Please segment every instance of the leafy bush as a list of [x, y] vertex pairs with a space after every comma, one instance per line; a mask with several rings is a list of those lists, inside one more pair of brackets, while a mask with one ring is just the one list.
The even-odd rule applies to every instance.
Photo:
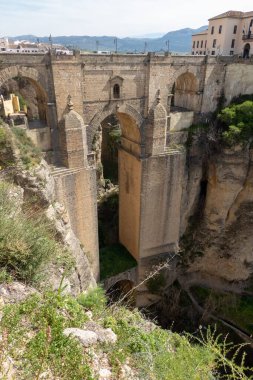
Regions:
[[252, 140], [253, 134], [253, 101], [247, 100], [240, 104], [234, 104], [222, 110], [220, 114], [218, 115], [218, 119], [224, 124], [227, 130], [222, 133], [222, 137], [224, 142], [230, 146], [241, 143], [244, 143]]
[[55, 240], [54, 233], [50, 226], [43, 216], [38, 214], [31, 216], [26, 215], [20, 209], [19, 203], [10, 197], [10, 186], [2, 181], [0, 184], [0, 267], [4, 268], [7, 272], [12, 274], [14, 278], [28, 282], [34, 281], [40, 277], [45, 269], [45, 265], [51, 262], [61, 261], [61, 255], [65, 257], [64, 264], [67, 270], [71, 268], [72, 263], [66, 250]]

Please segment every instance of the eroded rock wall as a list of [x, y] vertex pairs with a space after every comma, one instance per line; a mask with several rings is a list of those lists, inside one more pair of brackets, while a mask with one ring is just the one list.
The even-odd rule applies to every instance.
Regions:
[[[243, 282], [251, 277], [253, 270], [253, 193], [252, 189], [253, 183], [253, 150], [248, 146], [238, 146], [228, 149], [223, 148], [218, 152], [212, 154], [207, 158], [200, 147], [195, 145], [189, 150], [188, 165], [185, 171], [186, 180], [182, 198], [181, 233], [186, 232], [187, 246], [184, 255], [189, 255], [187, 273], [191, 278], [195, 277], [204, 281], [216, 281]], [[201, 194], [201, 184], [206, 181], [206, 194]], [[195, 217], [193, 228], [190, 216]], [[190, 255], [189, 246], [191, 251]]]

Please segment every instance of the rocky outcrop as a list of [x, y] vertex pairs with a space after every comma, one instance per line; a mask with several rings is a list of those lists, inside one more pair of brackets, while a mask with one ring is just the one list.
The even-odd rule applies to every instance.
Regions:
[[[203, 166], [199, 154], [194, 154], [194, 149], [190, 152], [193, 156], [187, 171], [187, 185], [185, 189], [182, 217], [182, 232], [187, 224], [189, 214], [197, 216], [196, 226], [187, 237], [190, 241], [192, 254], [187, 272], [195, 275], [199, 282], [201, 276], [203, 281], [207, 280], [210, 286], [210, 277], [215, 281], [222, 280], [230, 282], [243, 282], [249, 279], [253, 271], [253, 194], [252, 190], [253, 182], [253, 150], [248, 146], [238, 146], [228, 149], [224, 148], [214, 154], [210, 155], [206, 163], [206, 192], [204, 196], [203, 204], [199, 204], [201, 192], [201, 181], [203, 181]], [[185, 252], [186, 257], [188, 252]]]

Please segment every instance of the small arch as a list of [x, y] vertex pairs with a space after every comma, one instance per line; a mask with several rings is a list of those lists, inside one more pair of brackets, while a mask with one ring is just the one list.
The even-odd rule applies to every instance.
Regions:
[[247, 58], [245, 59], [249, 58], [250, 54], [250, 44], [248, 43], [246, 44], [245, 44], [243, 52], [243, 58]]
[[120, 87], [118, 83], [116, 83], [115, 85], [114, 83], [113, 90], [113, 98], [115, 99], [119, 99], [120, 97]]

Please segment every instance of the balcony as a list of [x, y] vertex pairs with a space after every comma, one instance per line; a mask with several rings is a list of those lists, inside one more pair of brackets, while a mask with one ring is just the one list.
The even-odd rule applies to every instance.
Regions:
[[248, 34], [242, 36], [243, 41], [244, 40], [248, 40], [253, 39], [253, 34], [252, 33], [248, 33]]

